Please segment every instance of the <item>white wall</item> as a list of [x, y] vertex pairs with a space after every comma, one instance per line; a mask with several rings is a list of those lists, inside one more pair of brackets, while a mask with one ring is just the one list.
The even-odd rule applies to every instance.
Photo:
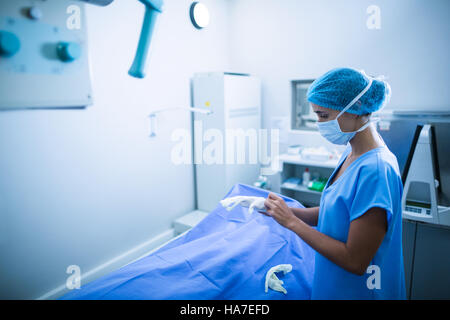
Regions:
[[[450, 2], [446, 0], [425, 1], [421, 0], [281, 0], [230, 0], [231, 64], [235, 69], [259, 75], [263, 81], [263, 117], [265, 126], [270, 127], [271, 116], [289, 116], [291, 105], [291, 80], [315, 78], [334, 67], [352, 67], [365, 70], [369, 74], [387, 76], [393, 92], [389, 108], [423, 110], [450, 110], [450, 67], [448, 60], [450, 41], [448, 36], [450, 29]], [[369, 15], [365, 12], [370, 5], [378, 5], [381, 11], [381, 30], [369, 30], [365, 24]], [[302, 143], [312, 145], [325, 141], [316, 134], [290, 135], [290, 143]]]
[[141, 81], [126, 75], [135, 53], [145, 7], [138, 1], [118, 0], [108, 7], [86, 6], [88, 30], [93, 79], [94, 105], [85, 110], [23, 111], [0, 113], [0, 210], [2, 214], [0, 242], [0, 298], [35, 298], [66, 282], [66, 267], [76, 263], [84, 273], [142, 243], [170, 227], [173, 220], [194, 208], [193, 166], [173, 166], [170, 160], [170, 133], [174, 128], [190, 128], [190, 115], [180, 112], [162, 114], [159, 121], [159, 135], [155, 140], [148, 139], [148, 114], [153, 110], [168, 107], [190, 105], [189, 81], [194, 72], [224, 70], [228, 69], [228, 7], [225, 1], [205, 0], [211, 12], [211, 23], [209, 28], [199, 31], [192, 26], [189, 17], [190, 0], [165, 0], [165, 10], [152, 43], [153, 49], [147, 77]]

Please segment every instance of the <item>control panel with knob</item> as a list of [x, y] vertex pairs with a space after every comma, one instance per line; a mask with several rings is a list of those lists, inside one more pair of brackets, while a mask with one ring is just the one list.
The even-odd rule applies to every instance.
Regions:
[[60, 60], [64, 62], [71, 62], [77, 59], [81, 56], [81, 48], [79, 44], [75, 42], [59, 42], [57, 46], [57, 54]]
[[[72, 0], [47, 0], [43, 1], [27, 0], [0, 0], [0, 112], [5, 109], [66, 108], [82, 108], [92, 104], [92, 92], [90, 75], [85, 7], [83, 2]], [[94, 0], [94, 4], [107, 4], [110, 0], [100, 1]], [[68, 22], [77, 21], [76, 25]]]
[[0, 30], [0, 56], [3, 57], [11, 57], [15, 55], [19, 50], [21, 45], [19, 39], [14, 33], [6, 31]]
[[33, 20], [38, 20], [42, 19], [43, 15], [43, 14], [39, 7], [34, 6], [27, 9], [27, 14], [28, 18], [32, 19]]

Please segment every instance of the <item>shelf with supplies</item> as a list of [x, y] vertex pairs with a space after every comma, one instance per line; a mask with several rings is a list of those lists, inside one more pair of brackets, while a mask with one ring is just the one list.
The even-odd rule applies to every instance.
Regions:
[[284, 183], [281, 186], [282, 189], [286, 189], [294, 191], [303, 192], [309, 192], [315, 194], [321, 194], [322, 192], [320, 191], [312, 190], [302, 185], [296, 185], [294, 186], [290, 184]]
[[320, 203], [321, 193], [320, 188], [317, 190], [312, 189], [306, 185], [303, 185], [303, 174], [307, 168], [310, 173], [310, 181], [315, 182], [313, 181], [321, 182], [322, 188], [331, 175], [338, 163], [338, 159], [331, 159], [323, 161], [304, 159], [299, 154], [295, 155], [291, 154], [282, 154], [279, 159], [282, 166], [282, 170], [280, 173], [280, 192], [289, 197], [296, 199], [306, 206], [318, 206]]
[[299, 155], [287, 154], [283, 154], [278, 158], [284, 163], [295, 164], [313, 167], [330, 168], [334, 169], [336, 167], [338, 163], [338, 159], [332, 159], [324, 161], [313, 160], [309, 159], [304, 159]]

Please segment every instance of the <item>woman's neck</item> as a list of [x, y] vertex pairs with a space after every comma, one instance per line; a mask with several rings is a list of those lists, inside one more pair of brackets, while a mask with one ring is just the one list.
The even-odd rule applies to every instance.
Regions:
[[371, 124], [364, 130], [356, 134], [350, 142], [352, 149], [351, 153], [351, 157], [356, 158], [370, 150], [377, 148], [384, 145], [383, 141], [380, 137], [375, 127]]

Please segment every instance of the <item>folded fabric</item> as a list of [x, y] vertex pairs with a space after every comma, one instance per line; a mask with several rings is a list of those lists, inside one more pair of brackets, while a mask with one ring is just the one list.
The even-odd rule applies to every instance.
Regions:
[[236, 196], [234, 197], [226, 198], [220, 201], [220, 202], [224, 208], [225, 207], [227, 211], [230, 211], [239, 204], [244, 207], [248, 207], [249, 208], [249, 212], [252, 213], [254, 208], [261, 211], [265, 211], [266, 209], [264, 203], [266, 199], [266, 198], [262, 197], [248, 196]]
[[292, 265], [290, 264], [281, 264], [276, 266], [275, 266], [270, 269], [269, 270], [266, 275], [265, 284], [265, 290], [266, 294], [268, 292], [268, 288], [270, 288], [275, 291], [281, 292], [287, 295], [287, 291], [282, 285], [285, 283], [281, 280], [279, 280], [275, 273], [278, 272], [282, 272], [285, 274], [292, 271]]

